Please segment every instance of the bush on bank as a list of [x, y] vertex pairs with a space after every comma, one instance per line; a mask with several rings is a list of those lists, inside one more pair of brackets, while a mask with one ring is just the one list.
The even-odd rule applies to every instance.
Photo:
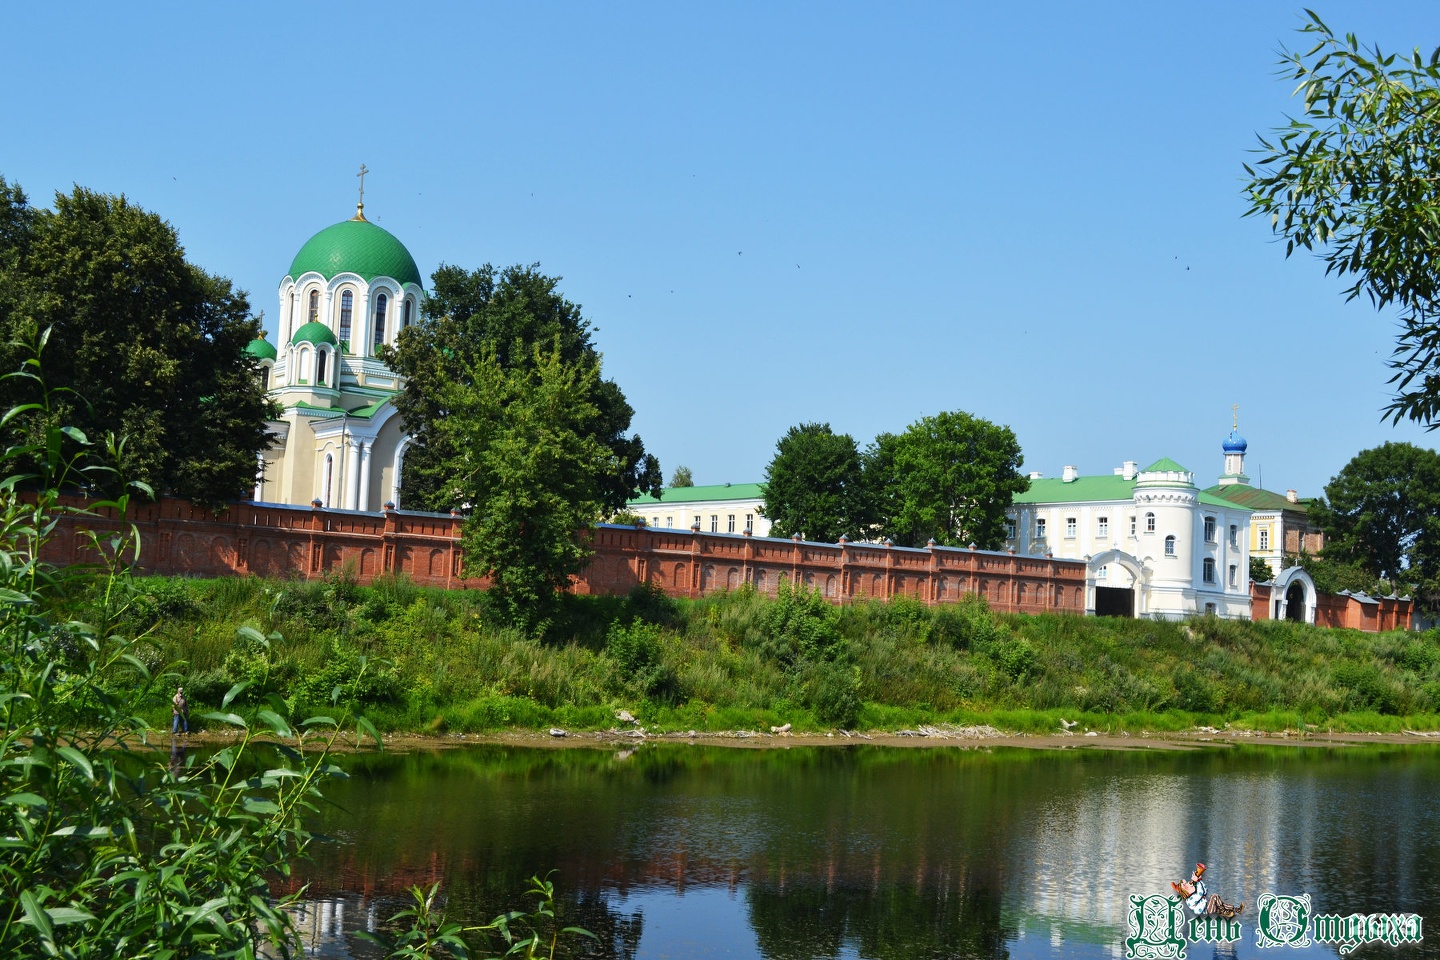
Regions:
[[[1226, 621], [1207, 616], [1183, 622], [995, 614], [979, 597], [932, 609], [908, 597], [835, 608], [805, 589], [785, 589], [773, 600], [746, 589], [689, 601], [641, 588], [626, 597], [568, 597], [546, 636], [536, 639], [495, 624], [483, 593], [419, 588], [401, 577], [386, 577], [365, 588], [343, 574], [315, 581], [145, 579], [129, 625], [155, 663], [182, 660], [196, 701], [214, 702], [237, 681], [249, 683], [243, 696], [255, 702], [272, 695], [300, 713], [339, 697], [391, 731], [430, 732], [559, 726], [578, 729], [615, 727], [615, 710], [626, 709], [652, 730], [753, 729], [791, 723], [796, 730], [893, 729], [931, 723], [984, 723], [1019, 732], [1055, 732], [1063, 719], [1098, 731], [1178, 730], [1207, 725], [1260, 729], [1392, 730], [1440, 727], [1440, 650], [1435, 632], [1370, 634], [1283, 622]], [[248, 625], [271, 642], [237, 639], [236, 628]]]

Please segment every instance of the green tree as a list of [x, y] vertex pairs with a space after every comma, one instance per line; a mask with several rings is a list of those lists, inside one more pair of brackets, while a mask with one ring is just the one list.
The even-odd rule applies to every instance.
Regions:
[[[464, 451], [448, 439], [455, 434], [438, 428], [451, 413], [446, 404], [457, 388], [472, 388], [474, 371], [493, 363], [502, 371], [535, 369], [537, 353], [557, 355], [562, 364], [599, 368], [599, 356], [580, 308], [557, 292], [559, 278], [543, 275], [537, 265], [509, 267], [499, 271], [488, 264], [474, 271], [443, 265], [432, 276], [432, 289], [420, 322], [399, 333], [396, 347], [383, 352], [385, 361], [406, 379], [406, 386], [394, 402], [415, 442], [406, 452], [401, 492], [407, 506], [442, 511], [465, 502], [455, 499]], [[586, 401], [595, 405], [595, 415], [587, 420], [587, 437], [604, 444], [612, 471], [597, 480], [601, 511], [584, 523], [619, 512], [637, 491], [658, 495], [663, 480], [657, 460], [645, 452], [640, 437], [628, 435], [633, 412], [617, 384], [599, 377]]]
[[863, 515], [863, 474], [860, 455], [855, 441], [849, 434], [834, 434], [830, 425], [811, 422], [792, 427], [777, 443], [776, 453], [766, 470], [763, 515], [771, 520], [773, 533], [778, 536], [801, 535], [813, 541], [834, 542], [843, 534], [855, 539], [862, 537], [868, 525]]
[[1325, 533], [1324, 559], [1343, 565], [1354, 565], [1372, 577], [1415, 588], [1423, 605], [1433, 608], [1440, 576], [1440, 453], [1405, 443], [1390, 442], [1357, 454], [1325, 487], [1325, 497], [1311, 503], [1311, 518]]
[[694, 486], [692, 472], [688, 466], [680, 465], [674, 469], [670, 483], [671, 488], [689, 487]]
[[1260, 583], [1269, 582], [1274, 579], [1274, 575], [1268, 563], [1262, 558], [1258, 556], [1251, 556], [1249, 562], [1249, 578], [1252, 583]]
[[1018, 441], [1010, 429], [962, 412], [946, 412], [920, 419], [900, 435], [882, 434], [866, 454], [867, 484], [882, 533], [900, 546], [920, 547], [932, 538], [940, 545], [958, 546], [973, 543], [983, 549], [999, 549], [1005, 541], [1005, 511], [1015, 495], [1028, 489], [1028, 481], [1019, 471], [1022, 458]]
[[1344, 292], [1349, 300], [1365, 294], [1379, 310], [1393, 305], [1401, 312], [1401, 330], [1391, 363], [1396, 395], [1384, 410], [1395, 423], [1404, 417], [1434, 428], [1440, 409], [1440, 275], [1435, 268], [1440, 251], [1440, 81], [1440, 48], [1427, 58], [1417, 50], [1403, 57], [1363, 47], [1353, 35], [1338, 38], [1314, 13], [1301, 32], [1315, 41], [1304, 53], [1287, 51], [1281, 62], [1302, 96], [1303, 114], [1260, 140], [1260, 160], [1244, 167], [1248, 175], [1249, 215], [1268, 215], [1274, 231], [1285, 239], [1287, 257], [1297, 250], [1314, 251], [1325, 264], [1326, 272], [1351, 282]]
[[624, 462], [605, 441], [603, 401], [609, 396], [600, 377], [598, 354], [589, 354], [567, 361], [557, 337], [548, 350], [536, 345], [529, 363], [505, 367], [492, 347], [437, 396], [447, 415], [431, 426], [433, 438], [444, 449], [460, 451], [441, 492], [453, 501], [469, 504], [472, 512], [464, 523], [462, 537], [468, 573], [492, 577], [492, 595], [506, 620], [541, 631], [558, 592], [585, 566], [590, 555], [586, 533], [604, 511]]
[[[173, 228], [158, 216], [117, 197], [78, 188], [68, 195], [57, 195], [54, 210], [31, 210], [21, 189], [0, 183], [0, 366], [14, 371], [24, 358], [24, 345], [48, 329], [45, 374], [54, 393], [50, 424], [65, 423], [97, 438], [109, 432], [126, 437], [127, 470], [151, 487], [213, 506], [238, 496], [254, 486], [258, 454], [268, 442], [265, 421], [279, 415], [262, 390], [255, 362], [244, 350], [261, 330], [242, 292], [187, 262]], [[0, 389], [0, 401], [9, 406], [37, 401], [35, 380], [11, 377]], [[44, 428], [32, 420], [11, 424], [5, 440], [36, 439]]]

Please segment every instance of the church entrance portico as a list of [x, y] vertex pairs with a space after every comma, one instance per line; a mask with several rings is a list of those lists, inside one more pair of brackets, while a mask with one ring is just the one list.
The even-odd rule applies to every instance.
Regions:
[[1143, 563], [1134, 556], [1119, 550], [1109, 550], [1087, 559], [1087, 613], [1094, 615], [1133, 618], [1143, 615], [1145, 608], [1146, 581]]

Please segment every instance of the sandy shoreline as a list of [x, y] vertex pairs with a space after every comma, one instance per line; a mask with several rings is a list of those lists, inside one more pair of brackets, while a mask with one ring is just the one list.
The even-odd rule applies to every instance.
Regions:
[[[950, 727], [898, 732], [776, 733], [753, 731], [643, 733], [637, 730], [575, 731], [558, 737], [547, 731], [513, 730], [482, 734], [384, 734], [385, 751], [435, 751], [476, 744], [556, 749], [636, 746], [645, 743], [688, 743], [744, 749], [775, 749], [867, 745], [906, 748], [943, 748], [984, 749], [1006, 747], [1046, 750], [1075, 749], [1137, 750], [1190, 750], [1248, 745], [1318, 747], [1375, 744], [1440, 744], [1440, 734], [1424, 732], [1391, 733], [1265, 732], [1242, 730], [1203, 730], [1130, 734], [1009, 734], [986, 727]], [[181, 735], [176, 742], [189, 746], [218, 746], [236, 741], [239, 735], [221, 731]], [[152, 747], [169, 747], [173, 739], [168, 732], [158, 731], [148, 739]], [[353, 733], [337, 741], [334, 748], [347, 753], [357, 750]], [[374, 739], [367, 739], [358, 749], [375, 750]], [[324, 738], [314, 737], [306, 745], [320, 747]]]

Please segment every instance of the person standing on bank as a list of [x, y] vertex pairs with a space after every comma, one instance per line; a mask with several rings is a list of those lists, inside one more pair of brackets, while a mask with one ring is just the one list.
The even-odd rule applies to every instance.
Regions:
[[183, 686], [177, 686], [177, 690], [172, 698], [172, 736], [176, 734], [183, 723], [185, 735], [188, 735], [188, 702], [183, 692]]

